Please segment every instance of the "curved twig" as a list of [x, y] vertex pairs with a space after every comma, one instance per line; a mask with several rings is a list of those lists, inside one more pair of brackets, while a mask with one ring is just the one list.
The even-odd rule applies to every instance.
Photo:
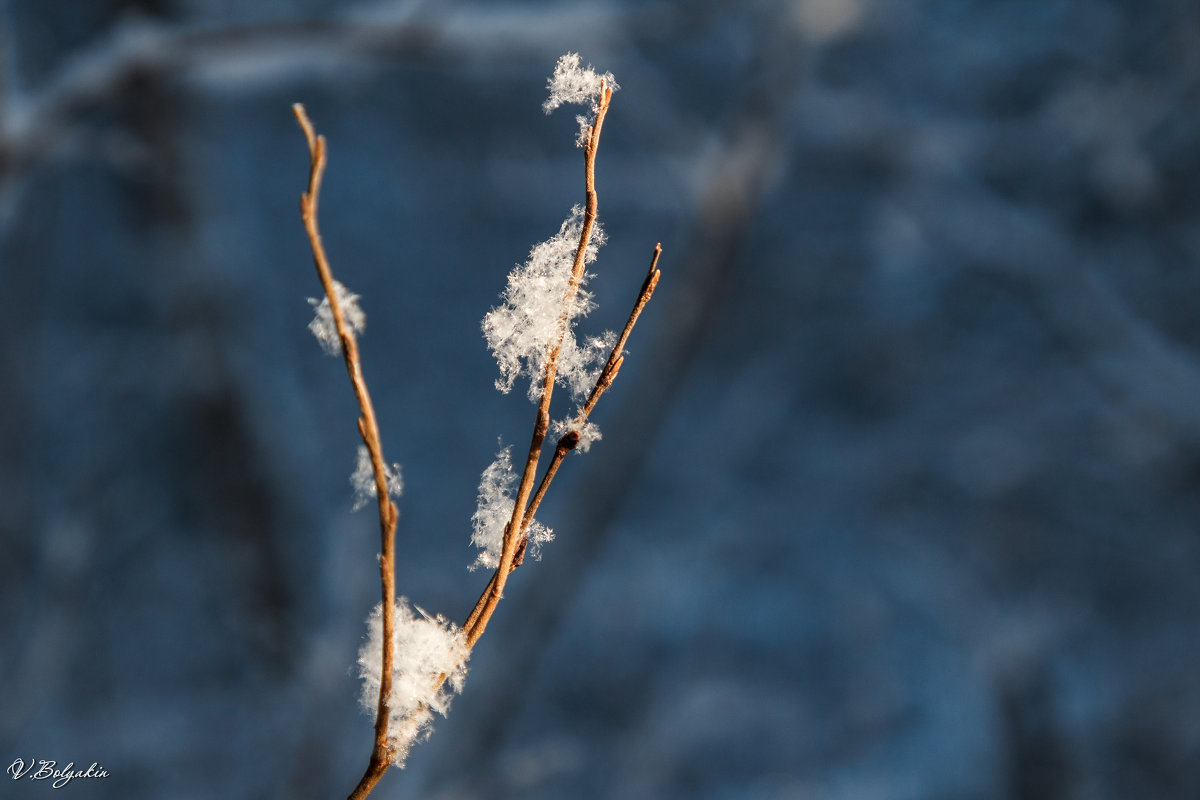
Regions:
[[326, 163], [326, 139], [316, 134], [302, 104], [294, 104], [293, 111], [306, 137], [311, 158], [308, 188], [301, 198], [301, 216], [312, 248], [315, 266], [330, 305], [335, 326], [341, 343], [345, 365], [360, 407], [358, 430], [370, 456], [377, 494], [381, 531], [380, 569], [382, 589], [382, 660], [380, 690], [374, 734], [374, 744], [367, 769], [349, 799], [358, 800], [367, 796], [390, 766], [391, 756], [388, 740], [389, 696], [391, 692], [392, 674], [395, 595], [394, 560], [395, 531], [399, 511], [388, 496], [387, 475], [377, 420], [362, 371], [356, 339], [343, 316], [333, 276], [324, 249], [318, 226], [318, 208], [320, 187]]

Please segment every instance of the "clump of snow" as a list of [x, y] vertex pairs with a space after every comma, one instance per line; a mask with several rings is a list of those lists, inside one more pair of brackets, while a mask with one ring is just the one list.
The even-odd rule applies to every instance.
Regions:
[[573, 430], [579, 437], [574, 449], [581, 453], [587, 452], [592, 444], [602, 438], [599, 426], [587, 420], [580, 420], [579, 413], [574, 417], [556, 421], [551, 424], [550, 433], [554, 438], [560, 438]]
[[556, 382], [568, 388], [572, 396], [578, 399], [589, 394], [617, 339], [617, 335], [611, 331], [606, 331], [600, 335], [586, 338], [582, 344], [577, 343], [574, 336], [565, 337], [560, 352]]
[[560, 106], [567, 103], [578, 104], [593, 103], [598, 99], [602, 79], [612, 91], [618, 90], [619, 86], [611, 73], [598, 74], [591, 65], [585, 68], [581, 68], [581, 59], [579, 53], [566, 53], [557, 60], [554, 71], [546, 84], [551, 93], [543, 105], [543, 110], [548, 114]]
[[583, 147], [586, 143], [589, 131], [598, 110], [597, 104], [601, 88], [601, 81], [614, 92], [620, 88], [611, 73], [598, 74], [590, 65], [586, 68], [581, 68], [580, 56], [576, 53], [567, 53], [558, 59], [553, 73], [547, 84], [551, 94], [542, 106], [547, 115], [564, 103], [587, 104], [591, 105], [591, 113], [587, 115], [577, 115], [576, 119], [580, 128], [576, 141], [576, 146]]
[[[433, 712], [446, 716], [454, 693], [461, 693], [467, 672], [466, 663], [470, 653], [464, 632], [440, 614], [434, 618], [418, 607], [411, 611], [407, 599], [401, 596], [397, 601], [394, 614], [392, 683], [389, 698], [388, 736], [394, 765], [402, 767], [413, 744], [427, 739], [432, 731]], [[367, 621], [368, 633], [358, 655], [359, 676], [363, 682], [360, 702], [365, 712], [374, 714], [378, 707], [382, 669], [382, 604], [377, 604]]]
[[[341, 355], [341, 342], [337, 331], [328, 297], [327, 296], [318, 301], [316, 298], [308, 298], [309, 304], [315, 308], [315, 315], [308, 327], [327, 354], [334, 356]], [[366, 315], [358, 305], [359, 295], [349, 292], [339, 281], [334, 281], [335, 292], [342, 316], [353, 335], [358, 335], [365, 329]]]
[[[368, 448], [363, 445], [359, 445], [356, 467], [350, 478], [350, 482], [355, 491], [355, 499], [351, 512], [357, 511], [376, 498], [377, 494], [373, 469]], [[387, 492], [391, 497], [399, 498], [403, 491], [403, 484], [400, 463], [393, 463], [390, 469], [385, 466], [385, 471]]]
[[[473, 528], [472, 544], [479, 547], [480, 551], [470, 569], [474, 570], [481, 567], [493, 569], [499, 566], [505, 529], [511, 519], [515, 502], [513, 492], [517, 479], [511, 460], [511, 447], [504, 447], [497, 455], [495, 459], [483, 473], [478, 491], [477, 508], [471, 519]], [[535, 520], [528, 525], [528, 541], [526, 553], [536, 559], [540, 557], [540, 546], [553, 539], [553, 531]]]
[[[487, 343], [498, 363], [501, 375], [495, 386], [506, 394], [522, 374], [530, 378], [529, 398], [537, 403], [541, 398], [542, 378], [550, 352], [559, 345], [556, 380], [578, 397], [588, 392], [616, 337], [610, 333], [578, 343], [574, 334], [574, 320], [594, 310], [591, 293], [584, 288], [591, 275], [585, 272], [569, 305], [566, 301], [584, 223], [584, 210], [575, 205], [555, 236], [531, 248], [528, 260], [510, 273], [500, 306], [493, 308], [484, 318], [483, 329]], [[617, 86], [611, 74], [598, 75], [592, 67], [581, 68], [579, 54], [569, 53], [560, 58], [549, 81], [550, 97], [543, 106], [548, 113], [563, 103], [594, 102], [598, 96], [602, 81], [616, 90]], [[605, 242], [605, 232], [598, 221], [593, 222], [584, 255], [584, 264], [594, 263], [599, 249]], [[590, 121], [580, 118], [585, 131]]]
[[[530, 378], [529, 398], [536, 403], [540, 398], [542, 376], [550, 350], [565, 327], [558, 363], [558, 381], [578, 396], [586, 393], [605, 358], [614, 338], [589, 339], [581, 346], [575, 341], [573, 320], [588, 314], [595, 306], [585, 286], [590, 274], [585, 272], [569, 308], [564, 308], [583, 223], [583, 208], [574, 206], [556, 236], [531, 248], [528, 260], [510, 273], [501, 304], [487, 313], [482, 326], [488, 345], [499, 365], [502, 377], [496, 381], [496, 388], [506, 394], [523, 373]], [[584, 261], [591, 264], [607, 238], [598, 220], [593, 226]]]

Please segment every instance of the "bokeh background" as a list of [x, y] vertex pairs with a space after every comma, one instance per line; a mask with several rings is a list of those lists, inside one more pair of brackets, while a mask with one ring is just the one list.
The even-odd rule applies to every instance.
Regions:
[[[619, 326], [659, 240], [664, 277], [616, 385], [595, 413], [606, 437], [585, 457], [572, 457], [540, 517], [558, 533], [543, 560], [517, 572], [449, 717], [375, 793], [378, 798], [763, 798], [768, 800], [1197, 798], [1200, 780], [1200, 8], [1184, 0], [790, 0], [560, 3], [285, 0], [0, 0], [0, 757], [101, 763], [111, 775], [64, 790], [84, 798], [325, 798], [345, 796], [363, 771], [372, 735], [350, 672], [377, 590], [377, 523], [369, 510], [350, 515], [356, 408], [343, 370], [304, 331], [318, 287], [297, 210], [308, 158], [289, 105], [302, 100], [331, 144], [322, 227], [337, 276], [362, 296], [369, 323], [361, 344], [389, 458], [404, 464], [397, 585], [415, 604], [461, 621], [484, 586], [467, 539], [479, 475], [502, 441], [523, 447], [534, 414], [521, 392], [500, 396], [478, 325], [512, 268], [583, 199], [572, 109], [545, 118], [539, 107], [556, 56], [573, 50], [620, 81], [597, 161], [600, 211], [610, 236], [592, 281], [600, 306], [582, 330]], [[49, 786], [1, 780], [3, 797], [44, 796]]]

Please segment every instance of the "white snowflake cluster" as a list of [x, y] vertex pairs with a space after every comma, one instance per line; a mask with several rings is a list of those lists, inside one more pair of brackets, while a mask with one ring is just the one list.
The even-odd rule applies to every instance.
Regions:
[[598, 97], [602, 80], [615, 92], [619, 87], [612, 73], [598, 74], [591, 65], [585, 68], [581, 67], [581, 56], [577, 53], [566, 53], [557, 60], [554, 71], [546, 84], [551, 96], [543, 103], [543, 110], [548, 114], [563, 104], [581, 104], [595, 101]]
[[[432, 730], [433, 711], [446, 716], [454, 693], [461, 693], [467, 672], [466, 662], [470, 653], [464, 632], [441, 615], [434, 618], [418, 607], [411, 611], [406, 597], [399, 597], [394, 612], [392, 683], [389, 698], [388, 734], [395, 766], [402, 767], [413, 744], [428, 738]], [[365, 712], [373, 714], [377, 711], [381, 683], [382, 651], [382, 603], [375, 607], [367, 621], [367, 638], [360, 650], [358, 659], [359, 675], [363, 682], [360, 702]]]
[[[324, 297], [319, 301], [315, 298], [308, 298], [308, 303], [315, 308], [315, 317], [307, 326], [327, 354], [334, 356], [341, 355], [342, 350], [340, 338], [337, 331], [328, 297]], [[339, 281], [334, 281], [335, 292], [343, 318], [353, 334], [357, 336], [365, 329], [366, 315], [358, 305], [359, 295], [349, 292]]]
[[[581, 345], [574, 339], [573, 320], [594, 310], [591, 293], [584, 288], [589, 275], [585, 273], [570, 308], [564, 312], [564, 301], [568, 289], [583, 222], [583, 209], [575, 206], [554, 237], [533, 247], [527, 261], [511, 272], [502, 298], [503, 304], [492, 309], [483, 319], [483, 329], [489, 348], [497, 360], [502, 376], [496, 383], [497, 390], [507, 393], [522, 373], [530, 377], [529, 398], [536, 403], [540, 399], [542, 375], [550, 348], [565, 325], [558, 363], [558, 382], [579, 397], [587, 392], [615, 339], [615, 334], [589, 338]], [[602, 226], [596, 221], [585, 255], [585, 263], [593, 263], [606, 238]]]
[[[473, 532], [471, 541], [480, 551], [470, 569], [486, 568], [493, 569], [499, 566], [505, 529], [511, 519], [515, 501], [513, 493], [517, 478], [511, 462], [511, 447], [505, 447], [497, 454], [496, 458], [483, 473], [478, 491], [477, 508], [472, 517]], [[539, 559], [541, 545], [554, 539], [552, 530], [533, 519], [528, 528], [527, 554]]]
[[[356, 467], [350, 478], [350, 482], [355, 491], [355, 500], [351, 510], [357, 511], [376, 498], [377, 494], [374, 474], [369, 452], [366, 446], [359, 445]], [[400, 463], [393, 463], [390, 469], [385, 466], [387, 494], [398, 499], [403, 491], [403, 484]]]
[[614, 92], [620, 88], [611, 73], [598, 74], [591, 66], [582, 69], [579, 53], [567, 53], [559, 58], [547, 85], [551, 93], [542, 107], [547, 114], [566, 103], [591, 105], [591, 115], [580, 115], [576, 117], [581, 129], [576, 141], [577, 146], [583, 146], [586, 142], [588, 130], [593, 122], [602, 81]]

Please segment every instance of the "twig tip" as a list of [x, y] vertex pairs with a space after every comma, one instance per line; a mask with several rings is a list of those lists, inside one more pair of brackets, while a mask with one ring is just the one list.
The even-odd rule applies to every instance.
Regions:
[[297, 102], [292, 105], [293, 113], [304, 133], [310, 152], [315, 154], [318, 140], [313, 126], [302, 103]]

